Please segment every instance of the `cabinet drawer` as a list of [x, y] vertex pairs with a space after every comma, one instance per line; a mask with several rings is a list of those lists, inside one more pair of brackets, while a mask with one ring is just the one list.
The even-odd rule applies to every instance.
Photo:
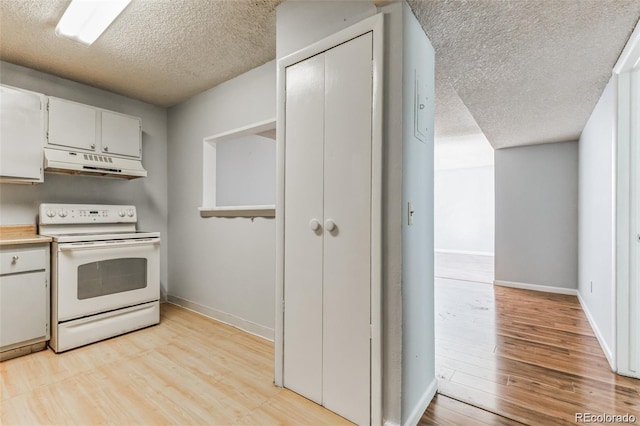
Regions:
[[20, 249], [1, 251], [0, 254], [0, 275], [10, 274], [24, 272], [47, 269], [47, 252], [45, 248], [32, 249]]

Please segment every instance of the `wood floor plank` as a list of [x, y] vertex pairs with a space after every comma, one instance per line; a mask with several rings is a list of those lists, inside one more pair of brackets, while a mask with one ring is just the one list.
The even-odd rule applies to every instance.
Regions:
[[427, 411], [426, 410], [419, 423], [420, 426], [445, 425], [483, 425], [512, 426], [521, 425], [521, 423], [497, 415], [451, 398], [441, 394], [435, 397]]
[[575, 412], [619, 414], [628, 413], [640, 418], [640, 381], [612, 373], [605, 357], [575, 296], [546, 293], [436, 278], [436, 370], [443, 373], [438, 375], [440, 397], [445, 395], [526, 424], [561, 425], [575, 423]]

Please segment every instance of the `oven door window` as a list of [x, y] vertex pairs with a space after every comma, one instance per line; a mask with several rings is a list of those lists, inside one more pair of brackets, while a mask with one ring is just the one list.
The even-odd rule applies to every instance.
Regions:
[[147, 285], [147, 258], [119, 258], [117, 259], [103, 260], [85, 264], [78, 266], [78, 273], [77, 298], [81, 300], [93, 298], [145, 288]]

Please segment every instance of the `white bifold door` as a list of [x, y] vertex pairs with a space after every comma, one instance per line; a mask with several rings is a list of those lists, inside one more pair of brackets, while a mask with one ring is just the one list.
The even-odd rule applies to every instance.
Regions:
[[286, 68], [284, 246], [284, 386], [359, 424], [370, 424], [371, 360], [371, 243], [372, 155], [372, 33], [368, 33]]

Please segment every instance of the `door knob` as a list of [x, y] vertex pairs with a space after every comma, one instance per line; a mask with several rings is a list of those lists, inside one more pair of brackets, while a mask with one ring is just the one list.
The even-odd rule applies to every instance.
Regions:
[[320, 229], [320, 223], [317, 219], [313, 219], [309, 222], [309, 226], [311, 230], [315, 232], [316, 231]]
[[335, 228], [336, 230], [336, 226], [335, 222], [331, 219], [327, 219], [325, 222], [325, 229], [330, 232], [332, 232]]

